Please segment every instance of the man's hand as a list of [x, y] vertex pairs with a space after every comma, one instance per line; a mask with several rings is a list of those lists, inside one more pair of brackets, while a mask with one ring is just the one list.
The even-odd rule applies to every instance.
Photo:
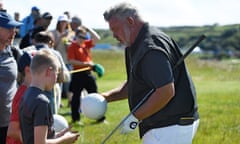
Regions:
[[120, 129], [121, 134], [126, 134], [135, 130], [139, 123], [138, 119], [132, 114], [123, 122], [123, 123], [121, 127], [121, 131]]

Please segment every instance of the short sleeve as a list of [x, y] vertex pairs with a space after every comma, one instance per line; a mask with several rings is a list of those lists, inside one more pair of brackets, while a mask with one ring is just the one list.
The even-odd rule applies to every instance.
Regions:
[[49, 119], [51, 115], [50, 111], [48, 110], [50, 109], [49, 106], [48, 102], [43, 100], [41, 100], [37, 103], [39, 104], [34, 108], [36, 108], [35, 111], [34, 122], [34, 126], [41, 126], [45, 125], [49, 126]]
[[149, 85], [152, 87], [157, 88], [161, 87], [165, 85], [174, 81], [171, 65], [166, 55], [162, 52], [158, 50], [152, 50], [145, 55], [142, 61], [141, 69], [144, 81]]

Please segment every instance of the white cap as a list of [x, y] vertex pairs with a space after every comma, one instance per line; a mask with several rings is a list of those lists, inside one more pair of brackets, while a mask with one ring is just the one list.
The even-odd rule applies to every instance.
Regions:
[[58, 21], [67, 21], [68, 23], [69, 20], [67, 16], [65, 15], [61, 15], [58, 17]]

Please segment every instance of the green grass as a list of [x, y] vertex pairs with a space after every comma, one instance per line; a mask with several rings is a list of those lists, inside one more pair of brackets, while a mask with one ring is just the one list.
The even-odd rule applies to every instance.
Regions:
[[[240, 67], [240, 63], [236, 62], [236, 60], [212, 61], [200, 60], [195, 56], [191, 56], [186, 59], [187, 66], [195, 83], [197, 92], [200, 116], [200, 126], [192, 144], [238, 144], [240, 140], [240, 103], [240, 91], [239, 93], [240, 77], [239, 73]], [[82, 143], [87, 144], [99, 144], [129, 112], [127, 100], [115, 102], [108, 104], [108, 109], [106, 115], [109, 124], [93, 124], [94, 121], [82, 116], [82, 120], [85, 124], [84, 127], [73, 125], [73, 129], [78, 131], [81, 135], [79, 140], [75, 143], [80, 144]], [[101, 63], [105, 68], [105, 74], [102, 78], [98, 78], [97, 81], [99, 88], [99, 92], [105, 91], [120, 85], [126, 78], [123, 52], [109, 51], [93, 51], [93, 56], [95, 63]], [[128, 135], [120, 135], [118, 131], [109, 139], [108, 144], [137, 144], [141, 143], [138, 136], [138, 130]], [[69, 112], [71, 108], [67, 107], [67, 99], [63, 99], [64, 107], [60, 109], [60, 114], [65, 114]], [[70, 115], [64, 115], [70, 123]]]

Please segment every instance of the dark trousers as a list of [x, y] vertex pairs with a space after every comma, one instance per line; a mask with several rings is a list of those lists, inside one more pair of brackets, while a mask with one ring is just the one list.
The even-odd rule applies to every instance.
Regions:
[[86, 71], [88, 72], [81, 72], [72, 74], [72, 78], [70, 84], [70, 90], [73, 94], [71, 102], [71, 114], [73, 122], [76, 121], [80, 121], [80, 112], [79, 112], [81, 101], [81, 91], [84, 89], [86, 89], [88, 93], [97, 93], [97, 89], [96, 78], [92, 75], [90, 71]]
[[7, 133], [8, 127], [0, 127], [0, 144], [5, 144], [6, 142]]

